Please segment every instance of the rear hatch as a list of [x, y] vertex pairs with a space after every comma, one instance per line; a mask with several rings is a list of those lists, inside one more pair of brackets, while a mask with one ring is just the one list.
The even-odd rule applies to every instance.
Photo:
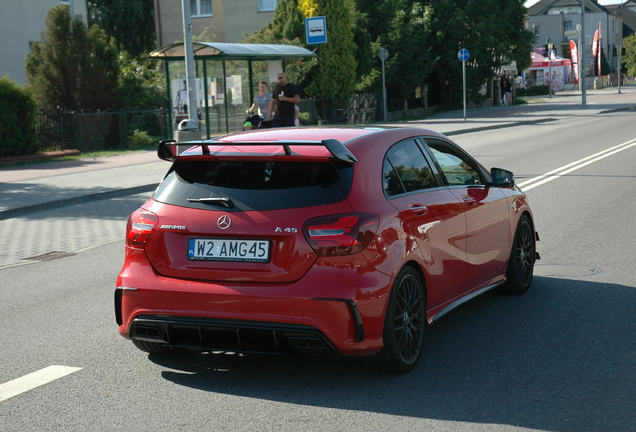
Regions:
[[352, 212], [346, 200], [352, 183], [353, 162], [317, 154], [314, 148], [313, 155], [256, 153], [216, 152], [205, 154], [194, 152], [189, 156], [179, 156], [174, 162], [168, 174], [144, 209], [156, 215], [158, 222], [145, 250], [154, 268], [159, 274], [170, 277], [211, 281], [277, 283], [292, 282], [301, 278], [318, 258], [303, 234], [303, 225], [309, 220], [318, 216]]

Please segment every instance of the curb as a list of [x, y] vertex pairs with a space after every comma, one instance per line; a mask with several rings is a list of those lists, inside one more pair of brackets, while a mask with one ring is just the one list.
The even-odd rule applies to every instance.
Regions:
[[5, 165], [16, 164], [21, 163], [38, 161], [55, 158], [67, 156], [74, 156], [82, 154], [79, 150], [73, 149], [69, 150], [65, 150], [40, 153], [32, 155], [20, 156], [4, 157], [0, 158], [0, 166]]
[[547, 122], [556, 121], [556, 118], [544, 118], [544, 119], [524, 121], [514, 122], [499, 125], [495, 126], [486, 126], [470, 128], [444, 133], [444, 135], [449, 136], [457, 135], [476, 132], [505, 128], [520, 126], [529, 125], [534, 125]]
[[73, 205], [102, 200], [115, 198], [147, 192], [152, 192], [157, 188], [158, 183], [127, 188], [110, 191], [91, 194], [53, 201], [18, 208], [0, 211], [0, 221], [25, 215], [41, 211], [54, 209], [63, 207]]

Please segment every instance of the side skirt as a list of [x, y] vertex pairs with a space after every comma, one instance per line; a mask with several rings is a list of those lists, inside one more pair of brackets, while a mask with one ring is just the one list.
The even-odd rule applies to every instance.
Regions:
[[435, 322], [448, 313], [456, 308], [478, 296], [498, 287], [506, 282], [504, 278], [501, 280], [496, 282], [473, 292], [451, 303], [437, 314], [435, 316], [432, 320], [431, 324]]

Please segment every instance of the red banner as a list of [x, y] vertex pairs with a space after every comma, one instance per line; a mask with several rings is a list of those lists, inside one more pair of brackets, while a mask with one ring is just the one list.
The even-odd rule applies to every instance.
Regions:
[[572, 40], [570, 40], [570, 45], [571, 59], [573, 70], [574, 75], [574, 79], [578, 82], [579, 78], [578, 57], [578, 54], [576, 42]]

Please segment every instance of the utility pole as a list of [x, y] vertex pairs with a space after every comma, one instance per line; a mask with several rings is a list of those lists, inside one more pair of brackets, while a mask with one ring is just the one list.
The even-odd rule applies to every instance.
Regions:
[[547, 56], [549, 68], [549, 96], [551, 99], [552, 95], [552, 71], [551, 67], [552, 59], [552, 53], [554, 45], [551, 41], [551, 40], [550, 36], [549, 38], [548, 36], [546, 46], [547, 46], [548, 56]]
[[586, 0], [581, 0], [581, 29], [580, 34], [581, 42], [579, 47], [580, 57], [579, 70], [580, 68], [580, 83], [582, 98], [582, 107], [586, 107], [586, 74], [587, 70], [586, 65], [586, 58], [585, 53], [587, 48], [585, 38], [585, 6]]
[[190, 0], [182, 0], [183, 29], [184, 39], [184, 49], [186, 68], [186, 88], [188, 96], [188, 118], [193, 120], [198, 125], [197, 105], [196, 94], [195, 70], [193, 49], [192, 34], [191, 13]]
[[622, 93], [621, 92], [621, 78], [622, 80], [621, 74], [621, 70], [622, 64], [621, 59], [622, 49], [622, 45], [618, 45], [617, 58], [617, 63], [618, 63], [617, 67], [618, 81], [618, 94]]

